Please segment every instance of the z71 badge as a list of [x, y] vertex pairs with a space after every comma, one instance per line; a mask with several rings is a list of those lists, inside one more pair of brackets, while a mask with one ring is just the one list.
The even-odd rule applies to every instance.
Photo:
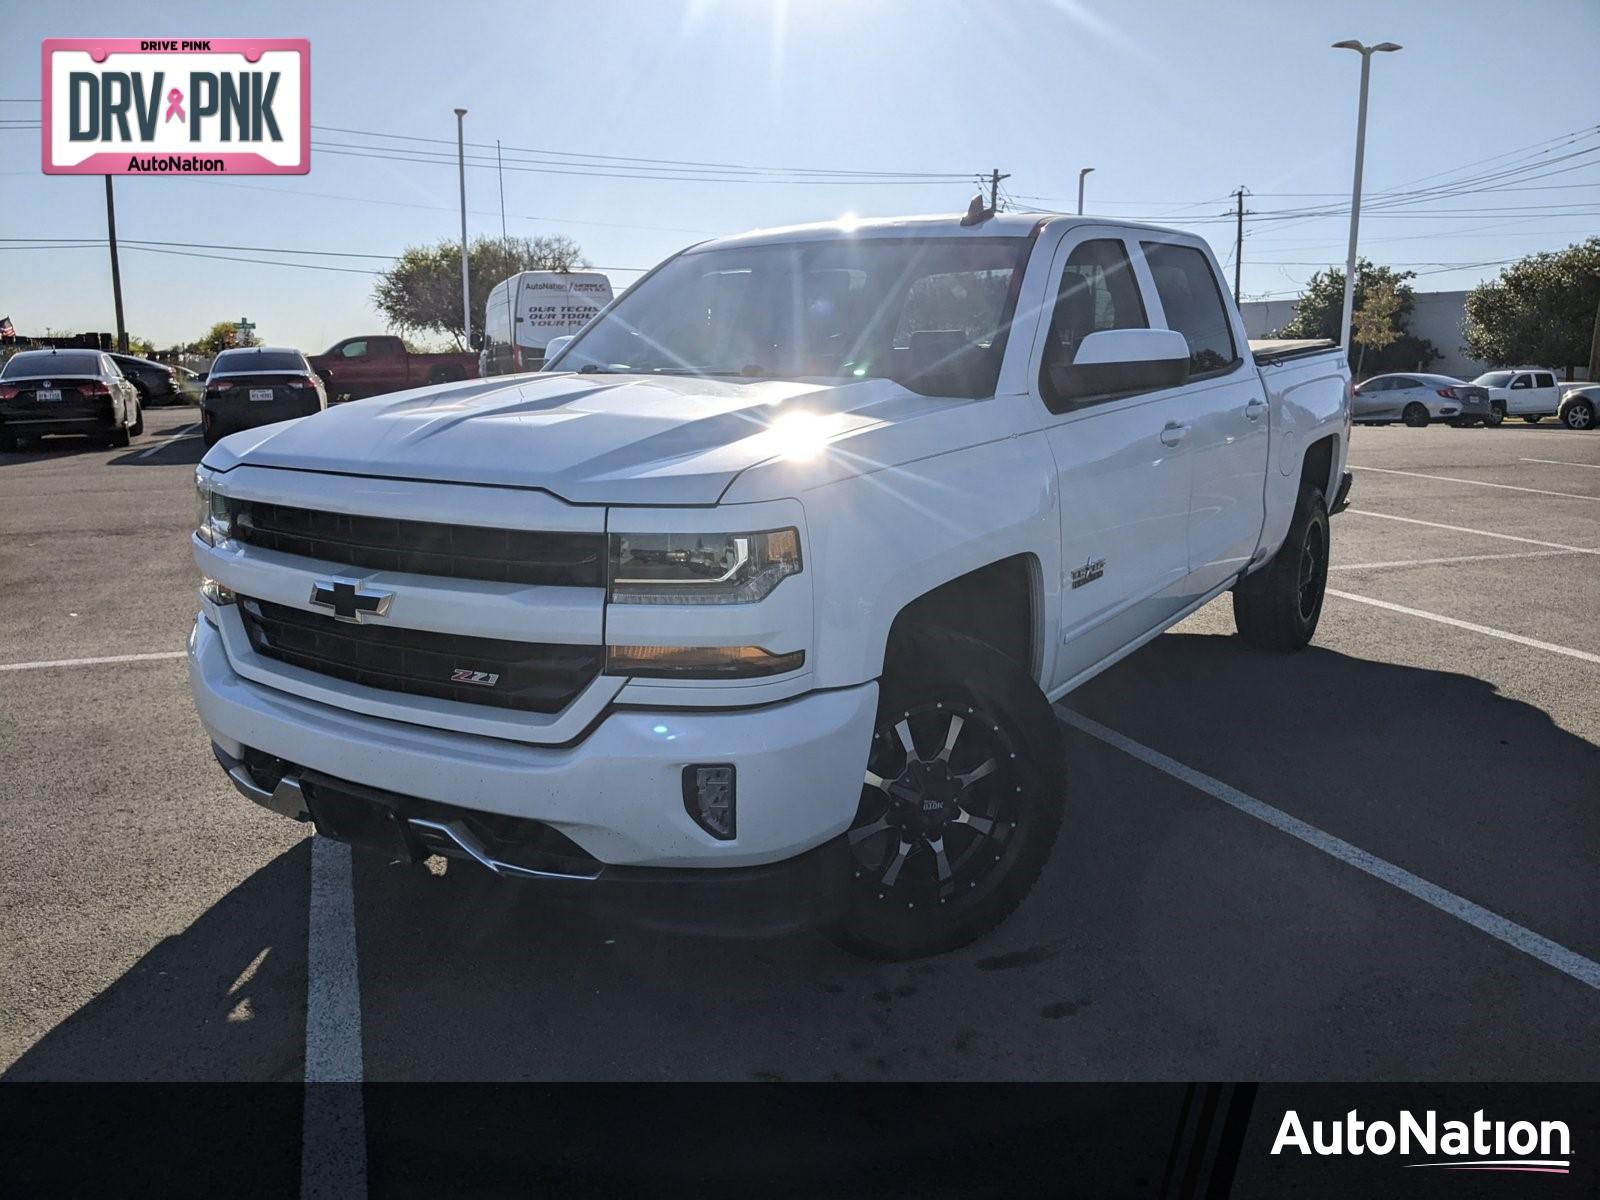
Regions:
[[1076, 589], [1101, 578], [1104, 571], [1105, 559], [1088, 560], [1083, 566], [1073, 569], [1070, 573], [1070, 585], [1072, 589]]
[[450, 682], [455, 683], [462, 683], [493, 687], [498, 683], [499, 677], [497, 673], [484, 672], [467, 669], [455, 669], [452, 673]]

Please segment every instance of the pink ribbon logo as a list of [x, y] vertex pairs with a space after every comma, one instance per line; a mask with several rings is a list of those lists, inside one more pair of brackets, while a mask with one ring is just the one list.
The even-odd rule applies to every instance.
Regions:
[[169, 105], [165, 115], [164, 122], [168, 122], [176, 116], [181, 122], [187, 119], [182, 106], [183, 94], [180, 89], [172, 88], [168, 95]]

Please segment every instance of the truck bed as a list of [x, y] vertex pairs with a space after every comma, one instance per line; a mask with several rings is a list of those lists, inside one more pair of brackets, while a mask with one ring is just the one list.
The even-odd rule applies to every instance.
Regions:
[[1336, 343], [1330, 339], [1253, 339], [1248, 342], [1257, 365], [1270, 365], [1338, 348]]

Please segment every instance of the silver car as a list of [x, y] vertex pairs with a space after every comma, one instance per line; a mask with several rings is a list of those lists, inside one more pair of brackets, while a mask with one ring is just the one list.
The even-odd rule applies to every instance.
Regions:
[[1380, 425], [1402, 420], [1408, 426], [1421, 427], [1436, 421], [1447, 421], [1459, 427], [1487, 421], [1491, 414], [1488, 389], [1447, 376], [1421, 373], [1401, 374], [1374, 375], [1354, 388], [1353, 420], [1358, 423]]

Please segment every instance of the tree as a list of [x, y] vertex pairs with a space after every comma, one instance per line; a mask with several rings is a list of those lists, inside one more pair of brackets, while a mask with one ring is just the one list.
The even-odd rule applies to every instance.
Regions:
[[[459, 347], [464, 330], [461, 291], [461, 258], [459, 242], [443, 241], [433, 246], [409, 247], [374, 286], [374, 302], [393, 329], [409, 333], [437, 331], [454, 338]], [[481, 237], [470, 244], [468, 257], [474, 325], [480, 322], [492, 287], [523, 270], [570, 271], [588, 266], [577, 243], [563, 235], [547, 237], [491, 239]]]
[[1600, 237], [1593, 237], [1562, 250], [1531, 255], [1503, 269], [1497, 279], [1481, 284], [1468, 293], [1462, 329], [1468, 353], [1497, 366], [1544, 365], [1564, 368], [1570, 380], [1576, 366], [1588, 362], [1600, 299]]
[[225, 349], [260, 345], [260, 339], [252, 333], [242, 337], [232, 321], [221, 321], [211, 326], [207, 333], [191, 345], [194, 351], [200, 354], [215, 355]]
[[149, 339], [129, 334], [129, 353], [135, 356], [149, 358], [155, 353], [155, 345]]
[[1355, 374], [1360, 375], [1367, 351], [1381, 352], [1400, 338], [1400, 332], [1396, 324], [1400, 303], [1400, 298], [1395, 284], [1387, 279], [1369, 284], [1362, 306], [1353, 313], [1352, 341], [1359, 347]]
[[[1410, 334], [1406, 327], [1415, 305], [1414, 293], [1408, 281], [1416, 274], [1376, 266], [1363, 257], [1358, 262], [1353, 311], [1358, 312], [1364, 308], [1369, 289], [1391, 287], [1397, 299], [1397, 307], [1390, 320], [1397, 335], [1388, 345], [1371, 354], [1375, 374], [1399, 370], [1418, 371], [1442, 356], [1429, 340]], [[1339, 342], [1345, 273], [1341, 268], [1331, 267], [1313, 274], [1297, 305], [1295, 316], [1274, 335], [1289, 338], [1323, 338]], [[1352, 344], [1352, 370], [1357, 366], [1356, 347]]]

